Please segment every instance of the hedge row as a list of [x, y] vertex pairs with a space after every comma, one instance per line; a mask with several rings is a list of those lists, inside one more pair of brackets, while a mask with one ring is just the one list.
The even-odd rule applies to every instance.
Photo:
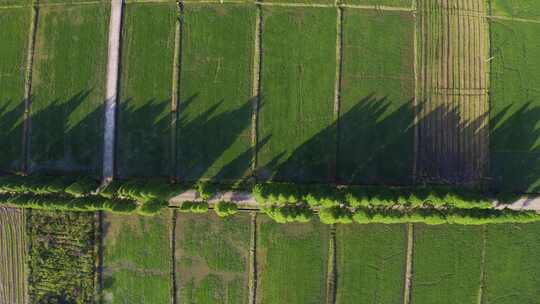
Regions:
[[0, 194], [0, 204], [23, 208], [29, 208], [46, 210], [61, 211], [107, 211], [115, 213], [132, 213], [138, 210], [138, 206], [136, 202], [128, 200], [116, 199], [108, 199], [97, 196], [91, 196], [78, 198], [53, 195], [48, 194], [44, 195], [24, 194], [15, 195], [11, 194]]
[[36, 195], [59, 194], [64, 194], [76, 197], [81, 197], [89, 194], [97, 189], [99, 185], [98, 181], [87, 177], [67, 176], [48, 176], [34, 175], [30, 176], [10, 175], [3, 176], [0, 176], [0, 192], [16, 194], [32, 194]]
[[487, 209], [492, 207], [492, 201], [484, 193], [472, 189], [445, 187], [447, 186], [401, 187], [363, 186], [336, 187], [327, 185], [300, 185], [281, 183], [266, 183], [253, 186], [253, 194], [258, 203], [262, 205], [277, 205], [296, 204], [300, 202], [304, 202], [313, 207], [333, 207], [343, 204], [353, 207], [365, 207], [382, 206], [389, 207], [397, 205], [416, 207], [432, 206], [437, 207], [450, 207], [466, 209], [475, 208]]

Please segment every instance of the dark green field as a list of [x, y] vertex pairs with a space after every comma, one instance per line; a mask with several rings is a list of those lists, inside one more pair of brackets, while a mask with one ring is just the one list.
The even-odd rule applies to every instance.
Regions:
[[24, 105], [24, 89], [27, 53], [28, 35], [31, 19], [30, 9], [22, 8], [12, 8], [8, 9], [0, 9], [0, 41], [9, 41], [9, 43], [0, 43], [0, 145], [2, 148], [2, 153], [0, 153], [0, 171], [8, 171], [20, 169], [21, 163], [23, 134], [22, 130]]
[[540, 223], [520, 225], [509, 224], [501, 225], [489, 225], [487, 229], [487, 239], [483, 303], [486, 304], [505, 304], [528, 303], [537, 303], [540, 298], [539, 277], [540, 279], [540, 265], [538, 262], [538, 254], [540, 251]]
[[[32, 3], [34, 1], [32, 0], [0, 0], [0, 7], [3, 6], [10, 6], [8, 7], [17, 6], [26, 6]], [[10, 8], [10, 12], [15, 12], [11, 10], [13, 8]], [[9, 31], [10, 33], [14, 33], [13, 31]], [[0, 13], [1, 15], [1, 11]]]
[[346, 9], [344, 14], [343, 35], [343, 58], [338, 165], [338, 178], [345, 183], [362, 183], [405, 184], [410, 183], [413, 170], [414, 142], [412, 125], [414, 118], [412, 101], [414, 97], [413, 43], [414, 19], [412, 14], [400, 12], [386, 12], [382, 14], [375, 11]]
[[538, 0], [491, 0], [491, 6], [492, 14], [496, 16], [502, 16], [518, 18], [522, 18], [536, 20], [540, 20], [540, 6]]
[[178, 285], [177, 296], [178, 303], [214, 304], [220, 303], [227, 304], [237, 304], [248, 303], [248, 258], [250, 239], [250, 215], [245, 213], [230, 218], [222, 219], [213, 213], [202, 215], [196, 215], [179, 213], [177, 217], [176, 246], [175, 251], [177, 264], [175, 265]]
[[60, 6], [41, 7], [38, 25], [32, 84], [32, 96], [30, 143], [31, 169], [35, 171], [54, 171], [84, 173], [95, 175], [100, 175], [103, 126], [103, 109], [107, 55], [108, 19], [110, 9], [108, 5]]
[[108, 214], [104, 221], [104, 250], [103, 263], [104, 267], [103, 282], [103, 303], [170, 303], [172, 283], [171, 278], [171, 252], [170, 231], [172, 214], [168, 211], [158, 216], [151, 217], [118, 215]]
[[123, 40], [120, 100], [118, 119], [118, 135], [117, 146], [118, 174], [122, 177], [158, 177], [169, 176], [172, 172], [171, 135], [171, 104], [175, 27], [178, 12], [175, 4], [161, 4], [157, 5], [137, 4], [128, 4], [125, 8]]
[[490, 122], [491, 132], [490, 137], [491, 147], [491, 174], [494, 187], [500, 190], [504, 190], [536, 192], [540, 191], [540, 91], [538, 87], [540, 80], [540, 44], [538, 38], [540, 34], [540, 24], [529, 23], [514, 21], [496, 21], [491, 22], [492, 51], [491, 78], [491, 105]]
[[479, 226], [463, 226], [451, 225], [429, 226], [420, 224], [414, 226], [414, 249], [412, 291], [412, 303], [425, 304], [438, 303], [442, 304], [451, 303], [477, 303], [481, 277], [481, 258], [483, 243], [482, 231], [485, 227]]
[[258, 279], [257, 303], [264, 304], [305, 304], [326, 303], [326, 282], [328, 247], [328, 226], [316, 221], [304, 224], [289, 224], [285, 225], [276, 223], [264, 216], [259, 216], [257, 229], [259, 233], [257, 247]]
[[297, 8], [265, 7], [262, 12], [263, 16], [262, 48], [261, 105], [259, 112], [258, 134], [260, 147], [258, 155], [258, 174], [261, 179], [270, 179], [295, 182], [324, 182], [332, 179], [335, 166], [336, 142], [336, 130], [333, 120], [334, 90], [336, 63], [336, 10], [323, 8]]
[[252, 65], [254, 53], [255, 17], [255, 7], [242, 5], [213, 6], [200, 4], [190, 4], [185, 7], [183, 21], [180, 87], [181, 100], [179, 107], [180, 115], [178, 127], [178, 176], [183, 179], [192, 180], [211, 178], [219, 181], [240, 179], [248, 174], [253, 153], [251, 149], [252, 75]]
[[337, 253], [338, 281], [336, 304], [376, 303], [395, 304], [403, 304], [403, 296], [406, 248], [406, 225], [350, 225], [348, 226], [338, 226], [336, 235], [337, 239], [336, 249]]

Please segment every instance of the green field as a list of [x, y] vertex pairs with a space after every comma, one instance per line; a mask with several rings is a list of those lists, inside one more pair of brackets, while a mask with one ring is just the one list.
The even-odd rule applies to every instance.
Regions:
[[[32, 0], [0, 0], [0, 7], [3, 6], [26, 6], [32, 3], [34, 1]], [[13, 33], [13, 31], [8, 31], [8, 35], [10, 33]], [[11, 7], [9, 13], [10, 12], [14, 12], [11, 9], [12, 9]], [[3, 15], [1, 11], [0, 14], [1, 15]]]
[[103, 265], [104, 265], [102, 298], [104, 303], [170, 303], [171, 291], [171, 244], [170, 240], [171, 220], [172, 216], [170, 211], [164, 211], [161, 215], [152, 217], [117, 215], [107, 214], [104, 221], [104, 246]]
[[198, 215], [179, 213], [177, 217], [176, 234], [176, 275], [178, 287], [177, 294], [177, 303], [215, 304], [219, 303], [228, 304], [248, 304], [248, 257], [250, 245], [250, 215], [246, 213], [239, 214], [229, 218], [220, 218], [213, 213]]
[[0, 206], [0, 303], [26, 303], [26, 278], [25, 264], [26, 262], [26, 223], [24, 210], [4, 207]]
[[318, 220], [302, 224], [277, 224], [265, 216], [259, 216], [258, 220], [257, 259], [258, 274], [257, 303], [272, 304], [280, 304], [284, 303], [293, 304], [305, 304], [326, 303], [326, 282], [329, 226], [321, 224]]
[[255, 7], [244, 5], [229, 5], [225, 6], [190, 4], [185, 6], [183, 19], [181, 71], [180, 82], [180, 96], [178, 132], [178, 176], [182, 179], [193, 180], [208, 178], [221, 181], [242, 178], [248, 174], [253, 153], [251, 149], [251, 118], [252, 108], [251, 101], [252, 69], [255, 27]]
[[340, 2], [347, 4], [355, 5], [359, 5], [376, 6], [374, 7], [381, 6], [395, 7], [406, 8], [411, 8], [412, 4], [412, 2], [417, 0], [341, 0]]
[[85, 5], [60, 7], [54, 6], [44, 6], [40, 10], [33, 71], [30, 146], [31, 169], [35, 171], [54, 171], [84, 173], [95, 175], [100, 175], [103, 129], [103, 109], [107, 55], [107, 46], [109, 5]]
[[171, 104], [175, 27], [177, 15], [177, 8], [175, 4], [158, 4], [154, 5], [140, 4], [130, 4], [125, 7], [123, 30], [122, 70], [121, 75], [120, 99], [118, 120], [117, 161], [117, 171], [120, 177], [158, 177], [169, 176], [172, 172], [171, 141]]
[[538, 87], [540, 80], [540, 51], [540, 24], [529, 23], [514, 21], [498, 21], [491, 21], [492, 52], [491, 71], [491, 111], [490, 115], [491, 171], [494, 187], [500, 190], [506, 190], [536, 192], [540, 192], [540, 91]]
[[95, 232], [95, 217], [94, 213], [45, 211], [33, 210], [28, 213], [27, 220], [29, 246], [28, 261], [29, 272], [28, 283], [29, 303], [90, 303], [94, 302], [95, 284], [95, 275], [94, 271], [96, 259]]
[[499, 16], [504, 16], [509, 17], [531, 19], [536, 20], [540, 20], [540, 2], [537, 0], [491, 0], [491, 5], [492, 15]]
[[414, 97], [414, 47], [413, 43], [414, 19], [412, 14], [400, 12], [386, 12], [382, 14], [376, 11], [345, 9], [343, 28], [343, 64], [341, 90], [341, 99], [338, 168], [338, 178], [345, 183], [359, 183], [406, 184], [410, 182], [413, 169], [414, 136], [412, 127], [414, 116], [412, 101]]
[[398, 303], [403, 303], [404, 276], [405, 268], [406, 242], [406, 225], [379, 225], [358, 225], [338, 226], [336, 235], [337, 267], [338, 271], [336, 304], [371, 303], [383, 303], [387, 304]]
[[9, 171], [19, 169], [21, 165], [22, 151], [22, 137], [24, 102], [24, 88], [27, 52], [28, 36], [28, 32], [30, 27], [31, 17], [30, 9], [20, 8], [9, 8], [11, 9], [0, 10], [0, 41], [9, 41], [9, 43], [0, 43], [0, 73], [0, 145], [2, 148], [2, 153], [0, 153], [0, 171]]
[[324, 8], [298, 8], [264, 7], [262, 12], [263, 16], [262, 44], [261, 105], [259, 112], [258, 133], [260, 148], [258, 155], [258, 174], [261, 179], [270, 179], [295, 182], [325, 182], [333, 179], [336, 149], [336, 129], [333, 123], [334, 90], [336, 63], [336, 10]]
[[540, 265], [537, 258], [540, 251], [540, 223], [521, 225], [508, 224], [502, 225], [489, 225], [487, 229], [487, 242], [485, 262], [485, 275], [483, 304], [505, 304], [528, 303], [537, 303], [540, 298], [539, 277], [540, 279]]
[[420, 224], [414, 226], [414, 247], [412, 293], [412, 303], [425, 304], [438, 303], [442, 304], [449, 303], [477, 303], [480, 286], [481, 274], [481, 262], [483, 242], [482, 231], [485, 227], [479, 226], [467, 226], [449, 225], [429, 226]]

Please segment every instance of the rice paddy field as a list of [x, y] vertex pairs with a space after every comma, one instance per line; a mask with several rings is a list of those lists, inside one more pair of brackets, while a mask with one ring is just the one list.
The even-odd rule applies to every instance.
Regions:
[[[180, 75], [180, 95], [177, 148], [178, 154], [178, 165], [177, 174], [180, 179], [188, 180], [209, 179], [217, 181], [228, 181], [241, 179], [250, 174], [253, 151], [251, 147], [252, 86], [255, 27], [255, 7], [246, 5], [235, 5], [219, 6], [204, 4], [187, 4], [183, 12]], [[213, 24], [220, 26], [208, 26]]]
[[338, 179], [343, 183], [362, 184], [407, 184], [412, 182], [414, 151], [414, 111], [412, 101], [415, 95], [414, 68], [414, 19], [412, 14], [407, 12], [386, 12], [382, 13], [372, 10], [344, 9], [343, 26], [343, 66], [341, 82], [341, 94], [338, 155]]
[[521, 18], [531, 20], [540, 20], [540, 8], [536, 0], [523, 0], [519, 1], [509, 0], [490, 0], [491, 10], [491, 14], [495, 16], [500, 16], [516, 18]]
[[294, 182], [325, 182], [332, 179], [335, 168], [336, 140], [336, 128], [334, 124], [334, 89], [336, 65], [336, 10], [327, 8], [306, 8], [262, 7], [262, 48], [263, 56], [261, 69], [261, 84], [258, 135], [260, 141], [268, 141], [258, 150], [258, 177], [264, 180], [269, 179]]
[[251, 216], [245, 213], [229, 218], [222, 219], [213, 213], [202, 215], [197, 215], [178, 213], [176, 220], [176, 244], [175, 251], [176, 259], [177, 303], [186, 303], [211, 304], [215, 303], [236, 304], [249, 303], [248, 287], [249, 269], [248, 265], [250, 244], [250, 224]]
[[27, 299], [26, 265], [25, 265], [27, 256], [26, 243], [26, 227], [25, 214], [24, 210], [4, 207], [0, 206], [0, 303], [25, 303]]
[[8, 41], [11, 43], [2, 43], [0, 46], [0, 71], [0, 145], [2, 148], [2, 153], [0, 153], [0, 171], [7, 171], [20, 170], [22, 161], [23, 124], [24, 102], [24, 90], [28, 42], [28, 38], [31, 20], [31, 11], [27, 8], [11, 8], [7, 9], [0, 9], [0, 41]]
[[336, 304], [359, 303], [403, 303], [406, 245], [406, 225], [350, 225], [337, 227], [336, 238], [337, 263], [338, 275], [337, 279], [338, 285], [336, 299]]
[[326, 303], [326, 278], [328, 258], [328, 239], [329, 233], [328, 226], [316, 221], [304, 224], [291, 224], [285, 225], [276, 223], [264, 216], [259, 216], [257, 224], [258, 228], [257, 247], [257, 271], [258, 275], [257, 284], [257, 303], [282, 303], [299, 304]]
[[47, 172], [68, 172], [83, 173], [95, 176], [101, 174], [101, 149], [103, 138], [103, 103], [105, 96], [105, 78], [107, 55], [108, 19], [110, 9], [108, 5], [90, 4], [82, 6], [44, 6], [40, 8], [39, 19], [37, 26], [32, 83], [31, 127], [29, 132], [30, 150], [30, 167], [32, 171]]
[[171, 153], [171, 145], [172, 135], [171, 131], [172, 83], [176, 22], [178, 14], [176, 4], [170, 3], [157, 5], [137, 4], [129, 4], [125, 6], [122, 58], [122, 64], [119, 111], [118, 115], [117, 166], [117, 174], [122, 177], [162, 177], [170, 176], [172, 172], [173, 160]]
[[172, 269], [170, 236], [172, 227], [172, 216], [170, 212], [164, 212], [160, 215], [152, 217], [117, 215], [107, 214], [103, 221], [103, 277], [101, 295], [103, 303], [169, 303], [171, 298], [172, 281], [171, 276]]
[[486, 227], [478, 226], [463, 226], [449, 225], [431, 226], [420, 224], [414, 226], [414, 274], [412, 282], [412, 303], [478, 303], [480, 283], [482, 278], [481, 271], [483, 240], [483, 231]]

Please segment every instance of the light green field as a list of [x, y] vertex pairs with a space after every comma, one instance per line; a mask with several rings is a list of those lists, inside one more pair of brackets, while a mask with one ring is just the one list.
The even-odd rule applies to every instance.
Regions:
[[337, 227], [336, 238], [337, 263], [338, 271], [336, 304], [371, 303], [383, 303], [387, 304], [398, 303], [403, 303], [403, 293], [406, 247], [406, 225], [343, 225]]
[[491, 47], [492, 51], [491, 72], [491, 108], [490, 115], [491, 171], [494, 187], [499, 190], [504, 190], [536, 192], [540, 191], [540, 91], [538, 87], [540, 80], [540, 51], [540, 24], [529, 23], [514, 21], [502, 21], [498, 20], [491, 22]]
[[491, 0], [491, 5], [492, 15], [498, 16], [502, 16], [518, 18], [530, 19], [535, 20], [540, 20], [540, 0]]
[[501, 225], [489, 225], [487, 232], [487, 242], [485, 262], [485, 283], [483, 299], [483, 304], [505, 304], [528, 303], [537, 303], [540, 298], [539, 277], [540, 279], [540, 265], [538, 262], [538, 254], [540, 251], [540, 223], [520, 225], [509, 224]]
[[0, 206], [0, 303], [26, 303], [27, 298], [26, 289], [27, 280], [25, 266], [27, 256], [26, 247], [26, 221], [24, 209], [9, 208]]
[[[33, 2], [33, 0], [0, 0], [0, 7], [4, 6], [8, 7], [19, 6], [27, 6]], [[4, 15], [2, 11], [0, 11], [0, 15]], [[11, 7], [9, 13], [13, 12]]]
[[405, 8], [411, 8], [412, 6], [412, 1], [416, 1], [414, 0], [341, 0], [342, 3], [355, 5], [378, 6], [398, 7]]
[[176, 234], [176, 276], [178, 284], [177, 297], [178, 303], [215, 304], [219, 303], [228, 304], [237, 304], [248, 303], [248, 257], [250, 245], [250, 215], [245, 213], [226, 218], [220, 218], [212, 212], [204, 215], [198, 215], [179, 213], [177, 217]]
[[22, 8], [11, 8], [0, 11], [0, 41], [7, 42], [0, 44], [0, 84], [0, 145], [2, 148], [2, 153], [0, 153], [0, 171], [9, 171], [19, 169], [21, 165], [22, 151], [22, 136], [24, 104], [24, 92], [26, 61], [27, 56], [28, 32], [30, 27], [31, 17], [30, 9]]
[[345, 9], [343, 28], [343, 68], [342, 73], [338, 171], [339, 180], [345, 183], [390, 184], [406, 184], [411, 181], [413, 158], [414, 137], [412, 125], [414, 118], [412, 102], [414, 95], [414, 47], [413, 43], [414, 27], [413, 14], [400, 12], [380, 12], [368, 10]]
[[170, 303], [171, 291], [171, 251], [170, 232], [172, 215], [168, 209], [158, 216], [150, 217], [107, 214], [104, 221], [104, 254], [103, 258], [104, 272], [104, 289], [102, 293], [104, 303]]
[[302, 224], [279, 224], [262, 215], [258, 219], [257, 257], [258, 271], [257, 303], [266, 304], [305, 304], [326, 303], [326, 282], [329, 226], [322, 224], [318, 221]]
[[412, 303], [425, 304], [438, 303], [442, 304], [449, 303], [477, 303], [480, 286], [481, 274], [481, 259], [483, 242], [482, 231], [485, 227], [479, 226], [469, 226], [449, 225], [429, 226], [420, 224], [414, 226], [414, 247], [412, 293]]
[[263, 19], [262, 46], [261, 107], [259, 111], [258, 133], [260, 148], [258, 155], [258, 174], [261, 179], [270, 179], [295, 182], [324, 182], [333, 178], [336, 149], [336, 129], [333, 123], [334, 89], [336, 64], [336, 10], [328, 8], [299, 8], [263, 7]]
[[45, 6], [41, 8], [37, 33], [32, 85], [33, 86], [31, 116], [30, 145], [31, 169], [37, 171], [54, 171], [83, 173], [99, 175], [101, 162], [103, 125], [103, 110], [107, 55], [109, 5], [85, 5], [83, 6]]
[[[93, 3], [98, 2], [109, 3], [112, 1], [110, 0], [39, 0], [39, 3], [42, 4], [68, 4], [87, 3]], [[26, 0], [29, 1], [37, 1], [35, 0]]]
[[244, 5], [229, 5], [225, 6], [193, 4], [185, 6], [183, 21], [182, 44], [182, 57], [180, 83], [181, 102], [179, 107], [180, 115], [178, 127], [178, 176], [183, 179], [192, 180], [207, 178], [221, 181], [242, 178], [248, 174], [253, 153], [251, 149], [251, 128], [252, 100], [251, 89], [253, 74], [252, 67], [254, 52], [255, 19], [254, 17], [255, 7]]
[[176, 19], [178, 14], [176, 4], [130, 4], [125, 6], [123, 30], [123, 43], [120, 100], [118, 119], [117, 159], [118, 174], [123, 177], [161, 177], [168, 176], [172, 173], [171, 136], [171, 102], [175, 32]]

